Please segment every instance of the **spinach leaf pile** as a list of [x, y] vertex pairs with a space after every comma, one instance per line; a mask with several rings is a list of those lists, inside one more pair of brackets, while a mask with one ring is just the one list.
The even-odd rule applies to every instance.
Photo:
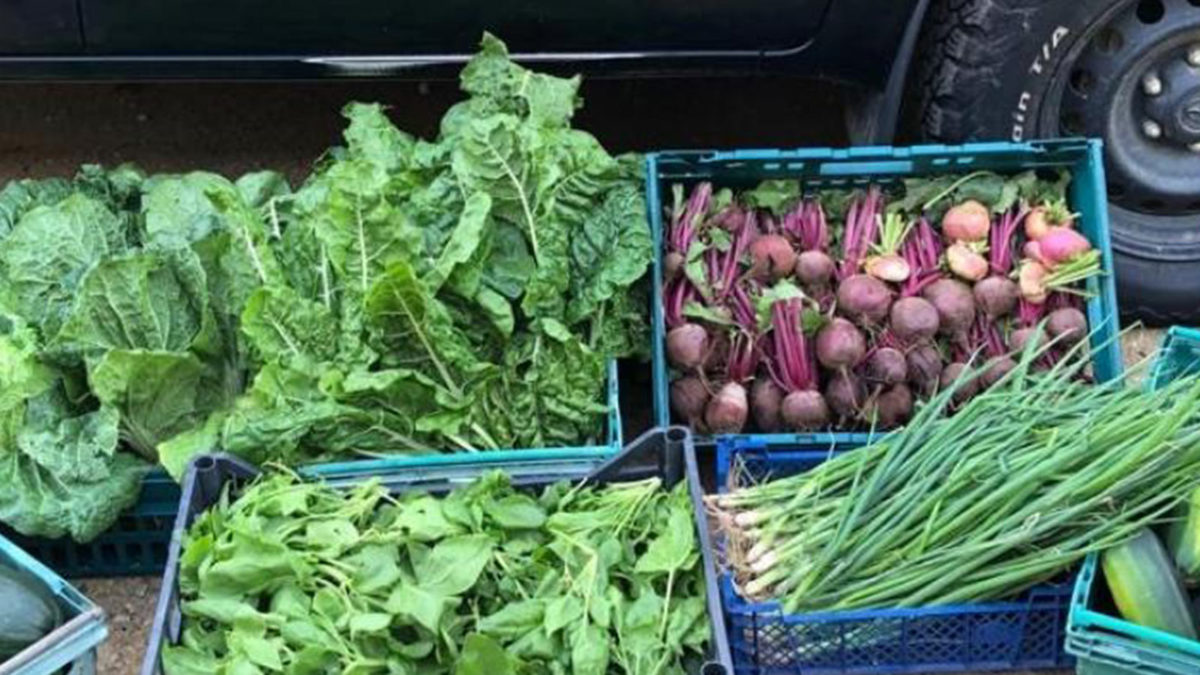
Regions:
[[349, 104], [344, 146], [327, 151], [298, 190], [273, 171], [250, 174], [233, 182], [207, 172], [147, 177], [137, 169], [85, 167], [74, 180], [13, 181], [0, 194], [0, 520], [26, 534], [92, 539], [136, 498], [141, 477], [157, 461], [178, 478], [191, 456], [220, 448], [254, 461], [294, 464], [355, 455], [582, 445], [603, 439], [606, 362], [643, 353], [647, 343], [645, 274], [652, 252], [636, 157], [611, 157], [591, 135], [570, 127], [581, 81], [533, 73], [511, 62], [501, 41], [485, 35], [480, 52], [461, 72], [466, 99], [447, 110], [436, 140], [416, 139], [392, 126], [381, 105]]
[[359, 673], [489, 675], [552, 674], [682, 674], [701, 657], [709, 636], [702, 572], [686, 482], [666, 491], [658, 479], [596, 487], [558, 483], [536, 497], [513, 489], [504, 473], [494, 472], [443, 497], [413, 492], [392, 500], [378, 483], [363, 484], [346, 493], [280, 473], [260, 478], [239, 495], [224, 494], [217, 504], [197, 518], [184, 539], [179, 586], [184, 620], [180, 644], [163, 648], [162, 661], [166, 675], [222, 673]]

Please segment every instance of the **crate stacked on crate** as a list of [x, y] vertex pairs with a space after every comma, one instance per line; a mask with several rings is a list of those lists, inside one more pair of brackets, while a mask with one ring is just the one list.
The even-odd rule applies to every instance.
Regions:
[[[704, 520], [700, 477], [689, 433], [683, 428], [648, 431], [612, 458], [546, 458], [535, 460], [414, 467], [386, 466], [386, 462], [356, 463], [311, 467], [300, 472], [303, 477], [355, 495], [375, 484], [400, 499], [422, 493], [442, 498], [460, 488], [473, 489], [493, 470], [502, 469], [512, 487], [534, 494], [558, 482], [563, 491], [542, 499], [564, 500], [585, 487], [621, 484], [632, 490], [640, 486], [684, 487], [687, 492], [687, 522], [694, 532], [698, 555], [681, 564], [698, 566], [697, 581], [703, 608], [700, 628], [706, 628], [707, 648], [704, 659], [689, 661], [688, 675], [732, 675], [708, 529]], [[184, 480], [183, 495], [142, 673], [152, 675], [164, 672], [164, 648], [180, 644], [187, 629], [186, 593], [181, 590], [181, 559], [205, 554], [203, 542], [191, 541], [187, 531], [213, 507], [227, 508], [261, 474], [257, 468], [230, 456], [218, 455], [194, 459]], [[586, 608], [582, 616], [544, 607], [547, 630], [562, 631], [561, 620], [585, 620], [607, 625], [610, 621], [633, 632], [645, 622], [634, 617], [646, 607], [624, 607], [630, 614], [619, 617]], [[528, 600], [493, 625], [494, 635], [510, 636], [511, 631], [542, 630], [543, 618], [530, 619], [527, 612], [532, 606]], [[494, 652], [472, 672], [511, 673], [504, 664], [512, 664], [502, 652]], [[595, 641], [590, 637], [571, 646], [571, 656], [593, 664]], [[675, 631], [672, 615], [658, 611], [653, 616], [654, 643], [659, 640], [660, 630]], [[630, 670], [657, 669], [652, 663], [638, 663], [639, 653], [608, 654], [606, 647], [604, 659], [631, 659]], [[405, 657], [420, 658], [429, 652], [418, 643], [398, 649]], [[388, 610], [420, 616], [423, 610], [407, 602], [393, 607], [389, 598]], [[642, 557], [678, 556], [666, 547], [654, 554], [648, 547]], [[550, 657], [538, 644], [525, 644], [523, 649]], [[647, 569], [665, 563], [666, 559], [647, 563]], [[186, 644], [196, 645], [196, 634], [192, 634]], [[371, 576], [387, 570], [371, 567]], [[529, 514], [511, 513], [513, 517], [529, 518]], [[199, 554], [187, 547], [200, 544]], [[397, 575], [397, 589], [406, 585]], [[608, 611], [623, 611], [613, 604]], [[385, 630], [379, 626], [360, 630]], [[435, 546], [426, 555], [437, 555]], [[415, 565], [412, 574], [421, 576]], [[643, 651], [653, 646], [642, 643]]]
[[[788, 612], [776, 601], [756, 602], [745, 599], [728, 571], [721, 572], [720, 585], [736, 675], [879, 675], [885, 674], [1068, 668], [1073, 660], [1063, 651], [1062, 638], [1070, 603], [1071, 585], [1067, 582], [1041, 585], [1007, 601], [953, 604], [925, 607], [865, 609], [806, 613]], [[719, 490], [805, 472], [841, 452], [855, 452], [857, 444], [844, 442], [830, 434], [802, 444], [762, 439], [727, 438], [717, 441], [716, 470]]]
[[[69, 675], [94, 675], [96, 671], [96, 648], [108, 635], [104, 612], [49, 568], [4, 537], [0, 535], [0, 566], [14, 570], [30, 583], [42, 584], [41, 590], [55, 602], [60, 616], [60, 624], [39, 640], [7, 659], [0, 660], [0, 672], [4, 675], [50, 675], [65, 673]], [[0, 625], [7, 630], [17, 630], [22, 620], [27, 620], [34, 609], [11, 606], [0, 607]], [[4, 635], [0, 641], [12, 639]]]
[[[1120, 617], [1106, 583], [1099, 554], [1088, 556], [1075, 585], [1068, 625], [1066, 649], [1078, 659], [1078, 675], [1189, 675], [1200, 672], [1200, 642], [1152, 627], [1137, 624]], [[1158, 390], [1180, 379], [1200, 377], [1200, 330], [1176, 326], [1169, 329], [1156, 356], [1146, 387]], [[1154, 603], [1156, 598], [1140, 598], [1139, 602]]]
[[[655, 412], [657, 424], [693, 424], [702, 443], [714, 421], [707, 418], [728, 381], [741, 383], [751, 410], [740, 433], [717, 429], [716, 435], [745, 435], [797, 443], [811, 442], [810, 432], [831, 432], [842, 442], [863, 443], [889, 423], [885, 411], [909, 408], [913, 397], [924, 396], [931, 363], [969, 360], [981, 352], [1000, 361], [1018, 338], [1008, 333], [999, 339], [986, 323], [968, 338], [940, 335], [932, 342], [917, 332], [911, 340], [898, 335], [893, 317], [876, 317], [841, 296], [844, 278], [872, 276], [869, 288], [889, 297], [920, 297], [948, 277], [967, 278], [952, 250], [970, 257], [989, 250], [984, 241], [951, 240], [946, 218], [927, 211], [939, 196], [924, 204], [907, 204], [900, 194], [912, 200], [936, 181], [952, 181], [943, 192], [969, 203], [968, 194], [954, 192], [962, 179], [1011, 184], [988, 194], [996, 208], [985, 236], [1008, 244], [990, 248], [1007, 254], [984, 261], [993, 278], [1022, 275], [1020, 308], [1007, 307], [1004, 325], [1032, 326], [1055, 305], [1080, 306], [1091, 331], [1092, 377], [1103, 382], [1121, 374], [1117, 319], [1100, 142], [1078, 140], [887, 148], [659, 152], [647, 157], [647, 199], [657, 252], [653, 303]], [[1032, 212], [1049, 219], [1041, 197], [1013, 197], [1037, 181], [1056, 175], [1070, 176], [1064, 200], [1050, 207], [1065, 224], [1075, 215], [1069, 239], [1085, 239], [1095, 274], [1038, 303], [1036, 282], [1026, 289], [1025, 268], [1064, 270], [1041, 266], [1042, 252], [1016, 243], [1032, 238]], [[888, 348], [902, 352], [908, 383], [865, 371], [869, 358], [847, 368], [837, 367], [836, 354], [821, 358], [821, 335], [813, 327], [835, 315], [847, 317], [864, 329], [866, 357]], [[781, 393], [820, 391], [825, 400], [796, 406], [799, 428], [783, 429], [775, 417], [767, 430], [757, 418], [757, 397], [776, 401], [762, 409], [778, 409]], [[837, 293], [802, 269], [803, 256], [814, 252], [832, 261]], [[794, 302], [797, 291], [803, 293], [798, 318], [782, 318], [785, 325], [800, 322], [801, 339], [781, 337], [775, 307]], [[890, 273], [870, 271], [903, 257], [904, 282], [876, 283]], [[759, 243], [767, 239], [787, 241], [792, 250], [781, 252]], [[898, 208], [894, 214], [879, 202], [887, 194]], [[857, 248], [846, 245], [851, 230], [862, 240]], [[741, 333], [767, 336], [757, 342], [741, 339]], [[857, 380], [880, 383], [884, 388], [864, 387]], [[1075, 290], [1086, 296], [1086, 306], [1080, 305]], [[673, 330], [686, 323], [691, 333]], [[948, 323], [938, 304], [940, 324]], [[764, 364], [753, 372], [755, 358]]]

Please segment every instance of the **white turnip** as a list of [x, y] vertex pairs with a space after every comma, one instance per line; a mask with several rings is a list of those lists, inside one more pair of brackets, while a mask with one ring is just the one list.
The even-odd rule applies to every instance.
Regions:
[[835, 317], [818, 331], [815, 345], [817, 360], [825, 367], [832, 370], [846, 369], [855, 366], [864, 356], [866, 349], [866, 342], [862, 332], [846, 319]]
[[670, 362], [676, 367], [683, 370], [690, 370], [700, 367], [709, 355], [709, 334], [700, 324], [685, 323], [670, 330], [667, 335], [667, 355]]
[[1047, 266], [1052, 268], [1091, 250], [1091, 244], [1084, 236], [1071, 228], [1056, 226], [1049, 229], [1036, 243], [1040, 251], [1040, 261]]
[[1030, 303], [1040, 305], [1046, 301], [1048, 294], [1046, 286], [1047, 269], [1039, 262], [1026, 258], [1021, 261], [1018, 270], [1018, 284], [1021, 296]]
[[780, 428], [781, 418], [781, 404], [784, 397], [784, 391], [769, 377], [759, 377], [753, 383], [750, 396], [752, 417], [758, 430], [764, 432], [771, 432], [776, 431]]
[[925, 288], [921, 294], [936, 308], [939, 319], [939, 331], [943, 334], [951, 336], [960, 336], [966, 333], [975, 319], [976, 311], [974, 296], [971, 288], [959, 281], [951, 279], [939, 279]]
[[990, 276], [974, 284], [973, 293], [977, 307], [982, 312], [990, 319], [994, 320], [1008, 315], [1016, 308], [1019, 297], [1019, 290], [1015, 282], [1007, 278], [999, 276]]
[[947, 265], [954, 274], [963, 279], [974, 282], [982, 279], [988, 275], [990, 267], [986, 258], [965, 244], [956, 243], [947, 248], [946, 255]]
[[863, 274], [855, 274], [845, 279], [839, 284], [836, 295], [838, 309], [845, 315], [859, 323], [867, 325], [878, 324], [887, 317], [892, 300], [892, 292], [885, 283], [871, 276]]
[[746, 389], [738, 382], [727, 382], [718, 391], [707, 404], [704, 414], [705, 423], [711, 433], [716, 434], [730, 434], [742, 432], [748, 418], [749, 410]]
[[970, 242], [983, 241], [987, 239], [991, 223], [990, 213], [986, 206], [975, 200], [967, 200], [948, 209], [942, 219], [942, 230], [948, 240], [959, 242]]
[[820, 393], [814, 390], [799, 390], [789, 393], [782, 401], [780, 412], [783, 423], [786, 428], [793, 431], [804, 431], [820, 429], [828, 425], [829, 421], [829, 407]]
[[750, 270], [750, 275], [761, 281], [778, 281], [793, 273], [797, 257], [795, 252], [789, 243], [783, 236], [775, 234], [762, 235], [754, 240], [749, 249], [753, 261]]
[[939, 326], [939, 315], [934, 305], [924, 298], [916, 296], [910, 296], [899, 299], [891, 305], [889, 316], [889, 324], [893, 333], [902, 341], [908, 344], [913, 344], [930, 340], [937, 334]]
[[1067, 345], [1073, 345], [1087, 335], [1088, 331], [1087, 319], [1083, 312], [1075, 308], [1069, 307], [1064, 307], [1055, 310], [1048, 315], [1046, 322], [1046, 329], [1050, 336]]

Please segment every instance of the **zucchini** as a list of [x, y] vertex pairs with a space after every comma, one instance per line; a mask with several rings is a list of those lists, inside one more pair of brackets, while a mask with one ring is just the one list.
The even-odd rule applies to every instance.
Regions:
[[28, 573], [11, 567], [0, 561], [0, 619], [0, 664], [56, 629], [62, 623], [62, 609], [45, 583]]
[[1101, 563], [1109, 590], [1122, 617], [1131, 622], [1195, 640], [1197, 636], [1189, 602], [1171, 559], [1157, 537], [1149, 529], [1142, 529], [1135, 537], [1120, 545], [1106, 550], [1101, 554]]
[[1189, 585], [1200, 583], [1200, 487], [1190, 495], [1187, 502], [1180, 509], [1168, 530], [1166, 540], [1167, 546], [1175, 565], [1183, 577], [1185, 583]]

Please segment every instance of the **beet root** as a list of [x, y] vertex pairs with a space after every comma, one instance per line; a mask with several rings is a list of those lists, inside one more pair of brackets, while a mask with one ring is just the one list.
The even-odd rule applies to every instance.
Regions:
[[803, 431], [820, 429], [829, 425], [829, 407], [824, 398], [819, 392], [812, 390], [798, 390], [790, 393], [783, 398], [780, 411], [783, 423], [787, 429], [794, 431]]
[[831, 411], [842, 420], [856, 418], [861, 412], [861, 406], [865, 398], [862, 382], [847, 371], [843, 371], [834, 375], [826, 385], [825, 400]]
[[944, 366], [942, 358], [936, 347], [930, 344], [925, 344], [911, 349], [906, 356], [910, 383], [920, 391], [928, 393], [934, 391], [939, 385]]
[[795, 266], [797, 257], [789, 242], [781, 235], [769, 234], [758, 237], [750, 246], [750, 251], [753, 261], [750, 271], [751, 276], [762, 281], [777, 281], [791, 275]]
[[809, 288], [826, 288], [834, 275], [835, 263], [829, 255], [821, 251], [809, 250], [799, 254], [795, 267], [795, 275], [801, 284]]
[[702, 326], [692, 323], [685, 323], [670, 330], [667, 335], [667, 355], [670, 362], [679, 369], [688, 370], [697, 368], [704, 364], [709, 355], [709, 334]]
[[978, 309], [992, 320], [1008, 315], [1016, 308], [1020, 292], [1016, 283], [1007, 278], [999, 276], [990, 276], [974, 284], [973, 293]]
[[953, 336], [965, 334], [975, 319], [976, 309], [974, 297], [971, 288], [959, 281], [951, 279], [941, 279], [934, 282], [924, 289], [922, 294], [935, 308], [939, 317], [939, 331], [943, 334]]
[[845, 279], [839, 284], [836, 295], [838, 308], [845, 315], [859, 323], [868, 325], [881, 323], [887, 316], [892, 302], [892, 292], [885, 283], [871, 276], [863, 274], [855, 274]]
[[668, 281], [672, 281], [680, 277], [683, 273], [685, 262], [685, 256], [681, 253], [677, 251], [672, 251], [667, 253], [663, 258], [663, 268], [664, 278]]
[[867, 362], [867, 377], [873, 382], [891, 386], [905, 382], [908, 376], [908, 368], [905, 355], [898, 350], [890, 347], [882, 347], [873, 352]]
[[670, 387], [670, 399], [671, 407], [677, 416], [692, 426], [702, 419], [707, 405], [711, 397], [707, 387], [698, 376], [689, 375], [675, 380]]
[[981, 385], [985, 388], [993, 386], [1017, 366], [1017, 364], [1012, 358], [1005, 356], [1001, 356], [989, 360], [984, 371], [980, 376]]
[[862, 332], [849, 321], [836, 316], [832, 321], [820, 329], [817, 334], [815, 348], [818, 361], [825, 367], [834, 370], [852, 367], [862, 359], [866, 350], [866, 342]]
[[730, 338], [726, 331], [720, 330], [711, 334], [708, 343], [708, 350], [702, 362], [702, 368], [707, 372], [719, 373], [725, 370], [730, 348]]
[[752, 417], [758, 430], [764, 432], [772, 432], [780, 429], [781, 421], [781, 405], [785, 392], [768, 377], [759, 377], [753, 384], [750, 397]]
[[749, 413], [749, 408], [746, 390], [741, 384], [734, 382], [728, 382], [722, 386], [707, 404], [704, 413], [704, 420], [710, 432], [714, 434], [731, 434], [741, 432], [745, 426]]
[[1046, 337], [1038, 327], [1027, 327], [1013, 331], [1009, 338], [1009, 348], [1015, 352], [1023, 352], [1032, 339], [1034, 345], [1033, 349], [1038, 349], [1047, 342]]
[[932, 303], [922, 297], [910, 296], [898, 300], [891, 306], [889, 322], [893, 333], [902, 341], [909, 344], [913, 344], [932, 340], [938, 331], [940, 323], [938, 311]]
[[878, 428], [886, 429], [898, 427], [908, 420], [912, 416], [914, 399], [910, 389], [905, 384], [898, 384], [884, 391], [874, 398], [867, 406], [866, 414], [868, 421], [873, 421]]
[[1078, 308], [1064, 307], [1051, 312], [1048, 316], [1046, 322], [1046, 329], [1050, 336], [1067, 345], [1073, 345], [1088, 334], [1088, 326], [1086, 316]]
[[940, 377], [940, 385], [942, 389], [948, 389], [961, 381], [953, 395], [954, 404], [963, 404], [978, 393], [980, 384], [974, 373], [970, 372], [965, 363], [955, 362], [946, 366], [943, 370]]

